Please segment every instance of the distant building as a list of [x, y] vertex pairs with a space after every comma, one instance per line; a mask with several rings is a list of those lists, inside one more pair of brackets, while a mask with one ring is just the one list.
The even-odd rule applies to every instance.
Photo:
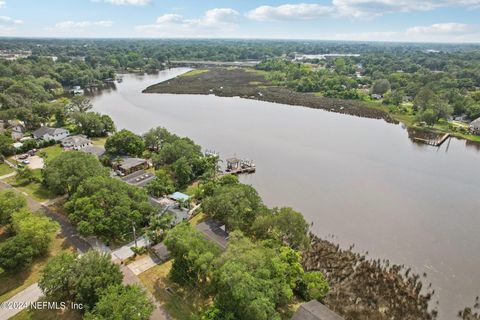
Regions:
[[72, 150], [78, 150], [83, 149], [91, 145], [91, 140], [89, 139], [84, 135], [73, 135], [75, 136], [70, 136], [65, 138], [61, 140], [61, 144], [64, 148]]
[[480, 135], [480, 117], [470, 123], [470, 130], [475, 134]]
[[69, 136], [69, 131], [65, 129], [61, 128], [41, 127], [40, 128], [34, 131], [33, 133], [33, 137], [38, 140], [50, 141], [51, 140], [59, 141]]
[[74, 95], [84, 95], [84, 90], [79, 86], [74, 86], [70, 91], [71, 94]]
[[145, 169], [148, 169], [149, 165], [147, 161], [147, 160], [139, 158], [127, 157], [120, 157], [117, 162], [114, 158], [113, 163], [113, 167], [114, 169], [119, 171], [124, 175], [128, 175], [134, 172]]
[[316, 300], [312, 300], [312, 301], [302, 304], [297, 310], [294, 314], [291, 320], [344, 320], [344, 319]]

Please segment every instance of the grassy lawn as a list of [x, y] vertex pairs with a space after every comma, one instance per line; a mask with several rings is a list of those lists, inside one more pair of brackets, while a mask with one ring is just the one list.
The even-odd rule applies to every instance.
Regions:
[[0, 164], [0, 176], [6, 175], [14, 171], [14, 169], [13, 169], [9, 166], [8, 165], [3, 163], [4, 164]]
[[[14, 187], [19, 190], [26, 193], [37, 201], [44, 202], [55, 198], [56, 196], [49, 191], [39, 182], [29, 182], [31, 183], [21, 181], [17, 181], [15, 177], [11, 177], [5, 180], [6, 182]], [[35, 177], [41, 178], [41, 169], [36, 169], [32, 171]]]
[[92, 144], [98, 146], [104, 146], [106, 142], [107, 138], [108, 137], [102, 137], [98, 138], [91, 138]]
[[53, 159], [63, 152], [63, 148], [62, 147], [58, 145], [54, 145], [46, 148], [40, 149], [37, 153], [38, 155], [42, 157], [46, 160], [50, 160]]
[[189, 223], [193, 226], [195, 226], [203, 221], [207, 219], [207, 217], [205, 213], [201, 212], [193, 216], [189, 221]]
[[207, 69], [194, 69], [196, 70], [192, 70], [184, 74], [180, 75], [180, 77], [185, 77], [194, 76], [205, 73], [209, 72], [209, 70]]
[[[185, 288], [173, 282], [169, 279], [168, 275], [172, 266], [172, 262], [169, 261], [161, 265], [156, 266], [142, 273], [139, 277], [145, 287], [154, 295], [157, 300], [169, 313], [174, 319], [183, 320], [198, 319], [198, 315], [205, 307], [209, 305], [210, 300], [204, 297], [198, 288]], [[173, 291], [172, 293], [165, 290], [170, 287]]]
[[0, 302], [7, 300], [19, 292], [38, 281], [42, 269], [50, 258], [57, 255], [62, 251], [73, 250], [71, 246], [64, 238], [56, 237], [53, 242], [48, 256], [43, 257], [36, 259], [30, 267], [24, 270], [20, 270], [16, 273], [6, 273], [0, 270]]

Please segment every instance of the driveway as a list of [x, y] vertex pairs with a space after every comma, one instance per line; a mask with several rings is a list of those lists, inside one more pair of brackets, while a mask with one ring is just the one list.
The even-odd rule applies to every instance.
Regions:
[[44, 160], [42, 157], [36, 156], [31, 156], [26, 159], [31, 163], [29, 165], [28, 163], [28, 168], [33, 169], [31, 170], [38, 169], [43, 169], [44, 165]]
[[0, 319], [8, 319], [14, 316], [22, 310], [28, 307], [29, 304], [36, 302], [39, 298], [43, 296], [43, 293], [39, 287], [37, 283], [35, 283], [17, 294], [3, 303], [0, 308]]

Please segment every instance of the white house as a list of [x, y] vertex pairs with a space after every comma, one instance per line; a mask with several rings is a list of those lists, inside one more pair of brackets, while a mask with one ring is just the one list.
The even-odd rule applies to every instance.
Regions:
[[70, 136], [65, 138], [61, 140], [62, 147], [67, 148], [65, 149], [79, 150], [91, 145], [91, 140], [90, 140], [84, 135], [73, 135], [75, 136]]
[[48, 141], [52, 140], [59, 141], [69, 136], [69, 131], [65, 129], [61, 128], [40, 127], [40, 128], [34, 131], [32, 136], [36, 139], [41, 140]]
[[480, 117], [470, 123], [470, 130], [475, 134], [480, 135]]

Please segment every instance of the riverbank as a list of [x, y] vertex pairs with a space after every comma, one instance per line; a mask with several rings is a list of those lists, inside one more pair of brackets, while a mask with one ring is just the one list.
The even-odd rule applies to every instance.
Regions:
[[142, 93], [191, 94], [207, 95], [212, 94], [222, 97], [237, 97], [290, 105], [301, 106], [361, 117], [377, 119], [382, 119], [389, 123], [402, 123], [408, 128], [418, 131], [427, 132], [432, 135], [441, 135], [447, 133], [454, 137], [474, 142], [480, 142], [480, 136], [473, 135], [468, 133], [468, 125], [460, 123], [443, 121], [431, 126], [418, 126], [413, 115], [408, 113], [400, 113], [396, 110], [380, 103], [372, 102], [368, 103], [352, 100], [325, 98], [313, 93], [303, 93], [294, 91], [288, 88], [274, 85], [265, 78], [265, 72], [251, 68], [229, 67], [211, 67], [203, 69], [196, 69], [170, 80], [147, 87]]
[[197, 69], [176, 78], [147, 87], [142, 93], [196, 94], [205, 95], [213, 94], [222, 97], [238, 97], [257, 100], [298, 106], [302, 106], [334, 112], [362, 117], [378, 119], [383, 119], [388, 122], [392, 123], [397, 122], [385, 111], [371, 107], [357, 101], [336, 99], [321, 97], [312, 93], [304, 93], [296, 92], [291, 89], [274, 85], [265, 79], [263, 71], [259, 71], [251, 68], [211, 68], [207, 69]]

